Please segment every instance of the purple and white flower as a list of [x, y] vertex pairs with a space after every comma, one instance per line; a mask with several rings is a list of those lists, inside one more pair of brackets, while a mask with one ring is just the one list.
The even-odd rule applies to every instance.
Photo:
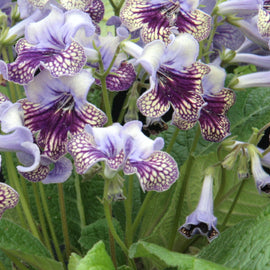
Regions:
[[[225, 71], [221, 68], [217, 67], [213, 65], [208, 65], [211, 69], [210, 73], [206, 74], [202, 81], [203, 89], [203, 98], [206, 103], [206, 105], [202, 107], [198, 121], [200, 125], [202, 135], [205, 140], [216, 142], [219, 142], [229, 135], [230, 135], [230, 123], [226, 115], [226, 114], [230, 107], [234, 104], [235, 100], [235, 94], [231, 89], [224, 88], [224, 84], [226, 75]], [[176, 117], [175, 120], [175, 125], [182, 129], [190, 129], [196, 124], [197, 120], [193, 121], [187, 121], [180, 118], [178, 122]]]
[[[127, 33], [120, 33], [126, 30], [122, 28], [117, 28], [117, 36], [113, 36], [109, 32], [106, 37], [95, 35], [94, 40], [95, 46], [98, 47], [102, 62], [104, 71], [106, 72], [114, 58], [114, 61], [109, 74], [108, 74], [106, 78], [106, 84], [107, 88], [111, 91], [124, 91], [130, 88], [136, 78], [136, 74], [132, 63], [128, 62], [126, 54], [122, 52], [118, 53], [116, 57], [115, 56], [122, 40], [125, 38]], [[100, 70], [99, 64], [95, 63], [90, 64]], [[100, 80], [96, 79], [96, 83], [100, 84]]]
[[87, 57], [84, 46], [87, 42], [87, 38], [93, 35], [95, 30], [94, 26], [89, 16], [82, 11], [74, 10], [64, 12], [60, 9], [56, 7], [52, 7], [52, 9], [48, 16], [41, 20], [27, 25], [25, 29], [25, 38], [20, 39], [16, 45], [17, 58], [15, 62], [8, 64], [2, 61], [0, 63], [0, 71], [3, 75], [5, 79], [21, 84], [26, 84], [32, 80], [37, 69], [48, 69], [53, 77], [58, 77], [66, 75], [74, 75], [80, 72], [86, 62]]
[[210, 33], [211, 25], [211, 17], [197, 8], [198, 4], [198, 0], [176, 0], [172, 1], [166, 0], [126, 0], [120, 12], [120, 17], [123, 23], [131, 32], [141, 28], [141, 35], [143, 42], [148, 43], [157, 39], [163, 40], [166, 44], [170, 42], [169, 36], [173, 33], [190, 33], [199, 41], [206, 39]]
[[199, 202], [195, 211], [188, 216], [184, 225], [179, 228], [179, 232], [187, 238], [191, 238], [197, 234], [206, 235], [209, 241], [211, 241], [217, 237], [219, 233], [216, 227], [217, 223], [217, 218], [213, 214], [213, 196], [212, 192], [213, 184], [213, 178], [211, 174], [207, 174], [204, 179], [202, 190]]
[[90, 103], [86, 100], [89, 89], [94, 80], [90, 71], [84, 70], [76, 76], [63, 76], [59, 78], [54, 78], [50, 76], [49, 72], [44, 70], [36, 76], [34, 80], [28, 84], [25, 88], [27, 99], [20, 100], [24, 114], [24, 125], [29, 128], [36, 137], [37, 142], [39, 146], [43, 150], [42, 154], [46, 156], [50, 159], [56, 161], [61, 157], [66, 154], [66, 145], [69, 134], [75, 134], [83, 131], [85, 125], [89, 124], [93, 126], [102, 126], [106, 123], [107, 119], [106, 115], [94, 105]]
[[74, 158], [76, 170], [80, 174], [84, 173], [95, 164], [101, 161], [105, 161], [105, 171], [104, 173], [107, 178], [113, 178], [120, 169], [127, 175], [134, 174], [138, 176], [143, 191], [155, 190], [160, 192], [166, 190], [175, 182], [179, 175], [177, 164], [171, 156], [165, 152], [160, 151], [164, 144], [162, 137], [152, 140], [144, 135], [141, 131], [142, 123], [138, 121], [131, 121], [122, 126], [116, 123], [111, 126], [103, 128], [94, 128], [87, 126], [85, 131], [72, 137], [67, 146], [69, 152]]
[[146, 116], [155, 118], [164, 115], [172, 106], [174, 111], [172, 123], [181, 128], [177, 123], [181, 120], [189, 122], [197, 121], [199, 117], [201, 108], [206, 105], [202, 96], [203, 90], [201, 85], [203, 76], [210, 71], [208, 66], [200, 62], [196, 61], [199, 49], [199, 43], [189, 34], [179, 34], [176, 38], [172, 37], [172, 42], [167, 46], [161, 40], [156, 40], [149, 43], [143, 49], [132, 42], [124, 42], [123, 47], [126, 52], [137, 58], [136, 64], [141, 64], [150, 75], [150, 88], [137, 100], [137, 105], [141, 113]]
[[[260, 194], [261, 192], [270, 193], [270, 175], [264, 171], [263, 167], [262, 166], [263, 162], [265, 164], [268, 158], [268, 163], [269, 161], [269, 157], [264, 158], [261, 158], [260, 151], [257, 147], [253, 145], [250, 145], [246, 147], [250, 156], [251, 164], [251, 169], [253, 177], [255, 181], [256, 186]], [[269, 162], [267, 165], [268, 165], [269, 168]]]

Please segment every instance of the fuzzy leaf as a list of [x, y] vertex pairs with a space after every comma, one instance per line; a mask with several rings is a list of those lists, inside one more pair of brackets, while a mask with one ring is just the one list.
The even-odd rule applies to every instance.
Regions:
[[208, 246], [203, 249], [199, 255], [199, 257], [233, 268], [250, 270], [255, 269], [269, 269], [270, 265], [269, 259], [270, 249], [269, 243], [270, 239], [270, 235], [268, 233], [268, 229], [270, 226], [270, 209], [268, 206], [266, 209], [258, 218], [246, 220], [226, 230]]
[[[82, 231], [81, 238], [80, 236], [79, 242], [84, 249], [88, 250], [93, 247], [94, 244], [101, 240], [103, 241], [108, 251], [110, 250], [109, 237], [109, 235], [107, 223], [106, 219], [101, 219], [83, 228]], [[117, 258], [118, 262], [120, 265], [125, 263], [125, 258], [119, 246], [117, 244], [116, 246], [116, 250]], [[123, 233], [121, 227], [119, 223], [116, 219], [113, 219], [113, 223], [119, 236], [123, 239]]]
[[47, 249], [29, 232], [12, 222], [4, 219], [2, 219], [0, 223], [0, 249], [5, 252], [19, 258], [25, 262], [31, 265], [37, 269], [44, 270], [46, 269], [59, 270], [63, 269], [62, 264], [54, 260], [50, 255]]
[[115, 269], [110, 257], [109, 256], [106, 251], [104, 243], [100, 241], [94, 245], [91, 250], [89, 250], [85, 257], [81, 259], [78, 265], [75, 269], [78, 270], [90, 270], [88, 269], [95, 270], [113, 270]]
[[150, 258], [150, 259], [155, 262], [155, 266], [159, 269], [163, 269], [166, 267], [177, 267], [178, 270], [207, 270], [211, 269], [222, 270], [231, 269], [217, 264], [188, 255], [174, 252], [168, 250], [164, 248], [154, 244], [140, 241], [134, 244], [130, 247], [129, 254], [131, 258], [144, 257]]

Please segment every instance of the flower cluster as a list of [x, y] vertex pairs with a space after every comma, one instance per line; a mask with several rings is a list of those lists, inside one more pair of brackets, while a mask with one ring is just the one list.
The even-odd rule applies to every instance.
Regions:
[[[18, 1], [20, 20], [14, 26], [10, 10], [13, 5], [10, 0], [0, 5], [6, 21], [1, 22], [0, 48], [12, 44], [14, 48], [10, 47], [10, 56], [3, 50], [0, 65], [1, 84], [18, 85], [17, 92], [10, 86], [9, 98], [0, 94], [0, 113], [1, 129], [0, 152], [15, 152], [19, 163], [17, 170], [25, 178], [33, 182], [52, 183], [61, 183], [70, 178], [74, 166], [78, 174], [84, 174], [94, 165], [101, 162], [103, 170], [101, 175], [115, 187], [122, 176], [136, 174], [143, 191], [166, 191], [179, 178], [178, 164], [169, 153], [160, 150], [164, 147], [164, 138], [158, 137], [153, 139], [142, 133], [143, 122], [149, 123], [165, 121], [181, 130], [188, 130], [198, 125], [204, 140], [212, 142], [220, 142], [230, 135], [230, 124], [227, 114], [236, 101], [235, 92], [225, 86], [226, 64], [250, 63], [262, 68], [270, 68], [269, 55], [265, 55], [265, 48], [269, 49], [269, 1], [239, 1], [235, 0], [221, 1], [175, 0], [126, 0], [117, 12], [120, 17], [112, 17], [108, 23], [115, 26], [115, 33], [103, 33], [100, 27], [106, 8], [101, 0], [83, 1], [61, 0], [57, 2], [52, 0], [38, 1]], [[203, 184], [201, 197], [197, 208], [178, 231], [189, 238], [198, 233], [205, 235], [210, 241], [218, 235], [217, 220], [213, 214], [212, 174], [207, 173]], [[241, 152], [251, 163], [252, 172], [260, 191], [269, 191], [269, 178], [259, 165], [263, 158], [251, 146], [241, 147], [236, 143], [230, 155], [226, 157], [222, 164], [225, 168], [232, 168], [230, 156], [236, 157]], [[236, 89], [254, 86], [270, 86], [269, 71], [261, 70], [255, 73], [238, 76], [229, 84]], [[10, 186], [0, 183], [0, 217], [5, 209], [16, 206], [18, 195]], [[127, 101], [123, 107], [111, 110], [122, 93]], [[119, 190], [110, 192], [115, 200], [123, 197], [120, 183]], [[249, 174], [243, 169], [244, 161], [240, 175]], [[157, 135], [162, 129], [152, 133]], [[235, 148], [240, 151], [234, 155]], [[98, 98], [92, 98], [94, 92]]]

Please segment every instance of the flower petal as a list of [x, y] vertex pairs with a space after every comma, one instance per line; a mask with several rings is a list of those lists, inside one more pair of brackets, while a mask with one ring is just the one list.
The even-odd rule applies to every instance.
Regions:
[[22, 84], [26, 84], [34, 78], [35, 72], [40, 65], [44, 67], [49, 70], [52, 76], [57, 77], [67, 75], [73, 75], [79, 72], [82, 68], [86, 62], [86, 58], [83, 47], [77, 42], [73, 41], [68, 48], [62, 51], [50, 49], [49, 48], [41, 49], [36, 48], [29, 43], [24, 39], [20, 39], [16, 45], [16, 49], [19, 55], [14, 63], [7, 64], [8, 72], [8, 79], [17, 83]]
[[16, 206], [19, 200], [19, 196], [17, 192], [11, 187], [8, 185], [4, 183], [0, 183], [0, 217], [1, 219], [2, 215], [6, 209], [13, 208]]
[[76, 135], [72, 137], [70, 141], [68, 142], [67, 147], [68, 152], [72, 155], [76, 169], [77, 173], [82, 174], [83, 174], [92, 166], [96, 163], [107, 159], [107, 157], [103, 152], [98, 149], [97, 148], [95, 141], [93, 136], [86, 132], [82, 132], [82, 133]]
[[54, 165], [53, 171], [52, 169], [44, 180], [42, 180], [43, 185], [44, 184], [57, 183], [62, 183], [66, 181], [70, 176], [72, 172], [72, 164], [70, 160], [64, 157], [63, 157], [57, 161]]
[[148, 191], [154, 190], [160, 192], [169, 189], [172, 184], [176, 181], [179, 175], [177, 164], [171, 156], [165, 152], [159, 151], [155, 151], [150, 157], [145, 160], [139, 161], [135, 161], [128, 159], [125, 165], [124, 170], [124, 174], [132, 174], [136, 173], [138, 177], [143, 191], [147, 190]]
[[120, 67], [115, 70], [113, 69], [111, 74], [109, 74], [106, 78], [106, 84], [108, 89], [112, 91], [124, 91], [130, 88], [136, 78], [136, 74], [133, 65], [129, 63], [124, 62], [122, 63], [121, 63]]
[[211, 16], [197, 9], [192, 12], [185, 12], [182, 8], [178, 14], [175, 24], [177, 28], [177, 30], [181, 33], [188, 33], [192, 34], [195, 38], [196, 40], [200, 41], [205, 39], [209, 36], [211, 28]]

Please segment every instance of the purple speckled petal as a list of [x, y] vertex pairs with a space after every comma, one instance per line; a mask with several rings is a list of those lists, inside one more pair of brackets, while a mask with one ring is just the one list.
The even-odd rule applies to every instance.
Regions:
[[8, 185], [4, 183], [0, 183], [0, 218], [1, 218], [5, 210], [10, 208], [14, 208], [17, 204], [19, 200], [19, 196], [17, 192], [11, 187]]
[[210, 141], [215, 142], [219, 142], [223, 140], [226, 137], [230, 135], [230, 123], [226, 116], [225, 115], [217, 114], [213, 113], [213, 112], [202, 109], [199, 120], [202, 135], [204, 139]]
[[172, 119], [172, 124], [178, 127], [179, 129], [184, 130], [188, 130], [192, 128], [196, 125], [197, 121], [197, 119], [192, 121], [188, 121], [181, 118], [179, 114], [175, 113], [174, 112]]
[[262, 8], [259, 10], [257, 24], [259, 32], [263, 37], [270, 37], [270, 24], [269, 26], [270, 18], [270, 12], [269, 14], [270, 9], [268, 8], [266, 9], [265, 5], [264, 8]]
[[100, 0], [93, 0], [92, 2], [91, 0], [91, 5], [87, 11], [86, 12], [90, 14], [90, 16], [94, 22], [98, 23], [103, 19], [105, 10], [103, 2]]
[[123, 23], [130, 31], [134, 31], [140, 28], [142, 28], [141, 34], [142, 38], [145, 43], [151, 42], [153, 40], [160, 39], [169, 44], [169, 36], [171, 33], [170, 29], [174, 22], [175, 18], [175, 13], [177, 9], [177, 5], [171, 2], [163, 3], [151, 4], [141, 0], [127, 0], [120, 12], [120, 17]]
[[107, 155], [97, 148], [97, 146], [95, 142], [94, 137], [86, 132], [83, 132], [72, 137], [70, 141], [68, 142], [67, 147], [68, 152], [72, 155], [76, 169], [77, 173], [81, 174], [85, 173], [88, 169], [96, 163], [100, 161], [107, 160]]
[[216, 114], [225, 114], [232, 106], [235, 102], [236, 96], [234, 92], [234, 91], [231, 90], [226, 88], [223, 88], [218, 92], [214, 94], [208, 93], [209, 94], [203, 96], [204, 99], [207, 104], [203, 109], [209, 111], [210, 111]]
[[184, 10], [180, 10], [177, 17], [175, 24], [177, 28], [177, 30], [181, 33], [189, 33], [191, 34], [199, 41], [206, 39], [209, 36], [211, 28], [211, 16], [197, 9], [192, 12], [185, 12]]
[[44, 184], [58, 183], [62, 183], [66, 181], [70, 176], [72, 172], [72, 162], [68, 159], [65, 157], [63, 157], [57, 161], [54, 165], [53, 171], [52, 169], [47, 176], [42, 182]]
[[68, 137], [68, 132], [74, 134], [83, 131], [85, 125], [88, 124], [95, 126], [102, 126], [106, 121], [106, 117], [103, 112], [93, 105], [91, 104], [86, 104], [79, 109], [74, 104], [73, 96], [62, 94], [55, 103], [44, 105], [36, 104], [23, 99], [22, 103], [22, 107], [24, 111], [25, 119], [25, 125], [34, 133], [38, 132], [38, 143], [40, 147], [44, 149], [43, 153], [53, 160], [56, 160], [66, 153], [66, 145]]
[[109, 74], [106, 78], [106, 84], [108, 89], [112, 91], [124, 91], [130, 88], [136, 78], [136, 74], [133, 65], [129, 63], [123, 62], [122, 62], [119, 68], [115, 69], [112, 70], [113, 74]]
[[160, 192], [164, 191], [170, 188], [170, 187], [177, 179], [179, 175], [177, 164], [171, 156], [165, 152], [159, 151], [155, 151], [147, 160], [137, 161], [128, 160], [125, 165], [124, 170], [124, 174], [132, 174], [136, 173], [138, 177], [143, 191], [147, 190], [148, 191], [154, 190]]
[[29, 172], [20, 172], [21, 175], [26, 179], [32, 182], [37, 182], [41, 181], [45, 179], [49, 173], [50, 170], [48, 166], [40, 164], [37, 169], [34, 170]]
[[7, 64], [8, 70], [8, 79], [17, 83], [22, 84], [26, 84], [31, 81], [34, 77], [35, 72], [40, 65], [48, 69], [53, 77], [57, 77], [67, 75], [73, 75], [79, 72], [82, 68], [86, 62], [86, 58], [83, 47], [77, 42], [73, 41], [68, 48], [62, 51], [46, 48], [48, 49], [38, 49], [33, 46], [24, 39], [20, 39], [16, 45], [16, 50], [19, 54], [15, 62]]
[[61, 5], [67, 10], [78, 9], [84, 12], [89, 14], [92, 19], [95, 23], [99, 23], [103, 18], [104, 14], [104, 5], [102, 1], [100, 0], [60, 0]]
[[159, 93], [156, 87], [155, 89], [149, 90], [142, 95], [137, 101], [137, 106], [141, 113], [146, 116], [149, 117], [160, 117], [166, 113], [169, 109], [170, 108], [170, 104], [167, 99], [163, 98], [163, 96], [159, 94]]

